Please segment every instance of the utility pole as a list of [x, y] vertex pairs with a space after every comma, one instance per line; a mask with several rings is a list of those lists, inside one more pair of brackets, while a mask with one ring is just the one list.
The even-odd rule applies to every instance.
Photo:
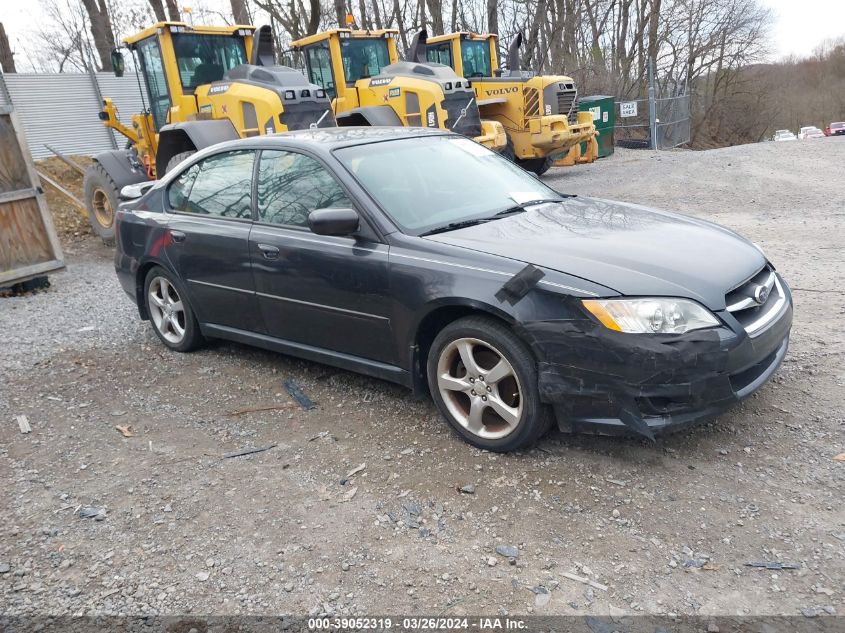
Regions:
[[649, 113], [650, 135], [650, 144], [652, 150], [658, 150], [657, 135], [657, 130], [656, 101], [655, 80], [654, 59], [648, 59], [648, 91]]

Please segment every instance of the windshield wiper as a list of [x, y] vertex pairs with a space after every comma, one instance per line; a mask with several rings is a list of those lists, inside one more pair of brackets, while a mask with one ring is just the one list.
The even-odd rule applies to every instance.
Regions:
[[472, 226], [491, 221], [492, 218], [477, 218], [475, 219], [466, 220], [455, 222], [453, 222], [443, 226], [434, 228], [420, 234], [420, 236], [425, 236], [455, 230]]
[[503, 216], [527, 211], [527, 207], [539, 204], [552, 203], [557, 203], [563, 201], [558, 199], [538, 199], [536, 200], [531, 200], [505, 209], [494, 214], [494, 217]]
[[562, 202], [558, 199], [538, 199], [528, 201], [524, 203], [515, 205], [495, 213], [492, 216], [453, 222], [443, 226], [434, 228], [420, 234], [420, 236], [424, 236], [465, 228], [494, 220], [504, 216], [527, 211], [527, 207], [539, 204]]

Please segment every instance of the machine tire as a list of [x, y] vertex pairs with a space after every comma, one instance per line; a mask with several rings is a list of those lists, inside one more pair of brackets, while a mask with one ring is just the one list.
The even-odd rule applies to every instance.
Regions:
[[506, 143], [505, 148], [501, 151], [501, 155], [512, 162], [517, 162], [516, 160], [514, 146], [513, 142], [510, 136], [506, 134]]
[[192, 155], [196, 153], [196, 150], [191, 150], [187, 151], [181, 152], [172, 157], [168, 162], [165, 169], [165, 174], [170, 172], [174, 167], [187, 158]]
[[83, 182], [84, 200], [90, 223], [94, 231], [103, 241], [107, 245], [114, 245], [115, 236], [114, 223], [115, 214], [119, 201], [119, 190], [113, 179], [99, 162], [95, 162], [86, 171]]
[[538, 176], [545, 174], [552, 165], [554, 161], [551, 157], [543, 157], [545, 158], [524, 159], [526, 160], [517, 159], [516, 161], [519, 166], [526, 170], [534, 173]]

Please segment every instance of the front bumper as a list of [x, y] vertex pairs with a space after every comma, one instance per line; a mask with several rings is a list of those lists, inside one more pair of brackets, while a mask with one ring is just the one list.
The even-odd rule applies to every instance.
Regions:
[[560, 429], [564, 431], [617, 435], [637, 434], [652, 438], [656, 433], [682, 428], [711, 419], [758, 390], [774, 374], [787, 353], [793, 313], [791, 296], [784, 282], [787, 301], [768, 326], [751, 337], [728, 313], [719, 314], [725, 324], [721, 327], [696, 331], [683, 335], [635, 335], [613, 332], [591, 321], [547, 321], [521, 324], [521, 329], [538, 357], [540, 399], [553, 406]]

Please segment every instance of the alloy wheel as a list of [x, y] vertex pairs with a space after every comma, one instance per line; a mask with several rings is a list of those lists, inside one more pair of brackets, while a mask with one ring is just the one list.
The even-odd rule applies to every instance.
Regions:
[[499, 439], [508, 435], [516, 429], [522, 418], [523, 406], [520, 382], [512, 365], [495, 347], [477, 338], [459, 338], [449, 343], [442, 351], [438, 360], [437, 373], [437, 388], [449, 412], [457, 423], [476, 436], [486, 439]]
[[156, 276], [150, 281], [148, 293], [148, 303], [150, 315], [156, 329], [167, 342], [176, 345], [182, 342], [186, 331], [186, 316], [183, 303], [176, 289], [169, 280], [161, 276]]

